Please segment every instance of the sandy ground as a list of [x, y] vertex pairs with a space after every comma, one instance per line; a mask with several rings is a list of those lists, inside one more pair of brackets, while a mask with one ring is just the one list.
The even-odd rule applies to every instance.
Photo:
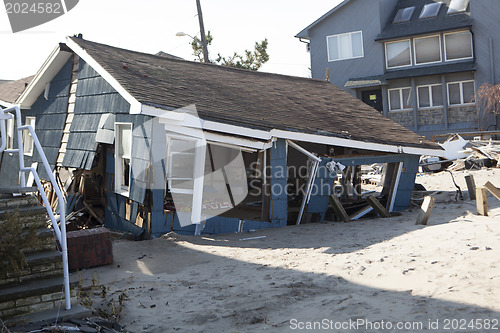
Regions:
[[[120, 322], [130, 332], [263, 332], [287, 332], [310, 328], [314, 331], [353, 332], [414, 332], [421, 331], [444, 332], [482, 332], [500, 330], [500, 201], [489, 195], [489, 217], [477, 216], [475, 203], [469, 200], [463, 172], [454, 172], [455, 179], [464, 192], [465, 202], [454, 202], [455, 188], [448, 172], [433, 175], [419, 175], [417, 181], [430, 190], [441, 191], [427, 226], [416, 226], [417, 210], [403, 212], [403, 216], [387, 219], [369, 219], [347, 223], [329, 222], [258, 231], [250, 233], [209, 236], [180, 236], [172, 234], [151, 241], [137, 242], [118, 240], [113, 243], [114, 263], [108, 266], [82, 271], [83, 284], [91, 285], [92, 278], [109, 288], [106, 299], [116, 299], [121, 292], [126, 294]], [[500, 169], [473, 172], [477, 184], [482, 185], [488, 180], [500, 187]], [[265, 237], [252, 240], [241, 239], [259, 236]], [[96, 305], [101, 297], [96, 295], [94, 301]]]

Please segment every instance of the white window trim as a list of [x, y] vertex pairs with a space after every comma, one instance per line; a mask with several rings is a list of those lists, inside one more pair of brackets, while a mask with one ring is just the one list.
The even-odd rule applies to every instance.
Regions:
[[[340, 34], [330, 35], [326, 37], [327, 47], [327, 52], [328, 62], [333, 62], [345, 60], [363, 58], [364, 56], [363, 32], [361, 31], [355, 31], [351, 32], [345, 33]], [[349, 35], [351, 48], [350, 50], [351, 56], [353, 52], [352, 47], [352, 34], [357, 34], [355, 33], [360, 33], [361, 35], [361, 51], [362, 55], [360, 56], [355, 56], [357, 57], [352, 56], [348, 58], [343, 58], [335, 59], [331, 60], [329, 50], [329, 38], [332, 37], [337, 37], [337, 47], [339, 51], [339, 57], [340, 55], [340, 36]]]
[[[122, 126], [130, 126], [131, 131], [133, 128], [132, 123], [122, 122], [115, 122], [115, 156], [115, 171], [114, 182], [115, 192], [121, 195], [129, 197], [130, 186], [124, 186], [121, 180], [123, 171], [122, 168], [122, 162], [121, 164], [123, 158], [127, 158], [127, 156], [119, 156], [119, 145], [121, 142], [119, 127]], [[129, 179], [129, 184], [131, 184], [131, 173], [132, 175], [131, 168], [130, 166]], [[132, 150], [133, 135], [131, 135], [130, 145]], [[133, 158], [129, 157], [131, 163]]]
[[[464, 102], [463, 85], [464, 83], [468, 83], [472, 82], [474, 86], [474, 94], [476, 91], [475, 81], [473, 80], [465, 80], [463, 81], [459, 81], [451, 82], [447, 83], [447, 89], [448, 101], [448, 105], [452, 107], [457, 106], [470, 105], [474, 105], [475, 103], [476, 102], [470, 103], [466, 103]], [[461, 103], [459, 104], [452, 104], [450, 103], [450, 99], [449, 86], [452, 84], [459, 84], [460, 90], [460, 97]]]
[[[441, 94], [442, 92], [442, 84], [430, 84], [428, 85], [421, 85], [416, 87], [417, 97], [417, 101], [418, 109], [426, 109], [437, 108], [441, 108], [444, 106], [442, 105], [434, 105], [432, 90], [432, 87], [439, 86], [441, 87]], [[422, 88], [425, 87], [427, 88], [429, 92], [429, 96], [430, 106], [428, 107], [421, 107], [420, 105], [419, 92], [419, 88]]]
[[[472, 34], [470, 31], [471, 30], [463, 30], [461, 31], [457, 31], [448, 33], [444, 33], [444, 34], [443, 38], [444, 42], [445, 62], [452, 62], [464, 60], [469, 60], [474, 58], [474, 48]], [[448, 35], [452, 35], [461, 33], [465, 33], [463, 32], [469, 32], [471, 36], [471, 49], [472, 53], [471, 57], [469, 57], [453, 59], [448, 60], [447, 58], [446, 45], [446, 36]]]
[[[413, 66], [412, 47], [410, 39], [404, 39], [400, 40], [388, 42], [385, 43], [385, 54], [386, 68], [389, 69], [393, 69], [407, 67]], [[397, 66], [389, 67], [387, 55], [387, 45], [395, 43], [404, 42], [402, 41], [407, 41], [410, 52], [410, 64], [408, 65]]]
[[6, 149], [14, 149], [14, 118], [8, 118], [6, 122], [6, 128], [7, 144]]
[[[23, 134], [23, 141], [24, 155], [29, 156], [33, 156], [34, 148], [34, 141], [29, 131], [24, 129]], [[25, 120], [25, 125], [31, 125], [31, 126], [35, 131], [35, 127], [36, 117], [32, 116], [27, 116]], [[29, 137], [29, 141], [28, 143], [28, 139]]]
[[[403, 108], [404, 102], [403, 95], [402, 91], [405, 89], [410, 89], [410, 93], [411, 91], [411, 87], [400, 87], [402, 88], [398, 88], [388, 89], [388, 96], [389, 112], [395, 112], [408, 111], [414, 109], [412, 108]], [[391, 105], [390, 92], [395, 90], [399, 91], [399, 96], [401, 109], [391, 109]]]
[[[417, 66], [421, 66], [430, 64], [441, 63], [443, 62], [443, 58], [442, 49], [441, 45], [442, 45], [441, 39], [441, 35], [439, 34], [433, 34], [435, 35], [431, 35], [415, 38], [413, 38], [413, 55], [414, 65]], [[417, 49], [415, 44], [417, 40], [421, 40], [422, 39], [436, 37], [436, 35], [439, 39], [439, 48], [440, 60], [438, 61], [429, 62], [421, 63], [417, 63]]]

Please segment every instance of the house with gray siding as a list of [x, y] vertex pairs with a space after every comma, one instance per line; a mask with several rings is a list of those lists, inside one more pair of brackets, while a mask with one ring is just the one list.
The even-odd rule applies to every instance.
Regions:
[[[51, 167], [66, 195], [67, 213], [86, 207], [94, 207], [93, 214], [101, 217], [104, 224], [113, 229], [127, 231], [139, 237], [158, 236], [170, 231], [185, 233], [206, 233], [237, 232], [324, 220], [338, 173], [343, 172], [346, 186], [348, 177], [351, 190], [338, 195], [347, 202], [361, 201], [360, 165], [379, 163], [386, 165], [386, 178], [379, 199], [391, 212], [408, 208], [421, 155], [443, 156], [443, 149], [387, 118], [349, 94], [325, 81], [243, 70], [126, 50], [70, 36], [65, 42], [58, 45], [38, 73], [12, 104], [20, 106], [24, 121], [33, 116], [35, 131]], [[13, 167], [0, 167], [2, 182], [19, 183], [19, 169], [14, 167], [17, 156], [5, 155]], [[35, 152], [25, 164], [41, 162], [40, 156]], [[38, 171], [42, 180], [49, 177], [39, 164]]]
[[388, 117], [421, 135], [428, 137], [437, 134], [494, 130], [500, 128], [500, 120], [475, 102], [475, 93], [484, 84], [498, 84], [500, 79], [500, 66], [496, 63], [500, 53], [500, 22], [498, 18], [500, 11], [500, 2], [492, 0], [345, 0], [296, 35], [301, 41], [309, 44], [311, 60], [312, 78], [327, 79], [332, 83], [372, 106]]

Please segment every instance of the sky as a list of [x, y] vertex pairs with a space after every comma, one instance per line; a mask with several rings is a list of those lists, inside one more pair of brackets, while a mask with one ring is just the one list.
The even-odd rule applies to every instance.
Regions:
[[[82, 33], [84, 39], [132, 50], [148, 53], [166, 52], [190, 60], [194, 60], [190, 43], [190, 37], [177, 37], [176, 33], [183, 32], [192, 36], [199, 36], [199, 26], [195, 0], [80, 0], [78, 5], [64, 15], [44, 24], [22, 32], [12, 33], [5, 7], [0, 4], [0, 79], [14, 80], [35, 74], [59, 42], [64, 42], [66, 36]], [[335, 6], [342, 0], [254, 0], [250, 1], [230, 0], [201, 0], [205, 30], [210, 30], [214, 39], [209, 50], [211, 58], [216, 58], [217, 54], [228, 56], [234, 52], [243, 53], [245, 49], [253, 50], [255, 43], [267, 38], [269, 42], [268, 51], [271, 59], [259, 71], [306, 77], [310, 77], [310, 59], [306, 49], [306, 45], [293, 36]]]

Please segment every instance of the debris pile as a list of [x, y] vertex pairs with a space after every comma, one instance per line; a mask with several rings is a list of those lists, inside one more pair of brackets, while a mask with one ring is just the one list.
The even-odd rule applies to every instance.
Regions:
[[423, 172], [437, 172], [445, 170], [452, 171], [458, 171], [467, 170], [496, 167], [500, 158], [500, 141], [491, 139], [487, 140], [480, 136], [475, 137], [471, 140], [466, 140], [458, 134], [453, 134], [444, 143], [440, 144], [445, 150], [444, 158], [440, 158], [432, 156], [422, 156], [420, 166]]

